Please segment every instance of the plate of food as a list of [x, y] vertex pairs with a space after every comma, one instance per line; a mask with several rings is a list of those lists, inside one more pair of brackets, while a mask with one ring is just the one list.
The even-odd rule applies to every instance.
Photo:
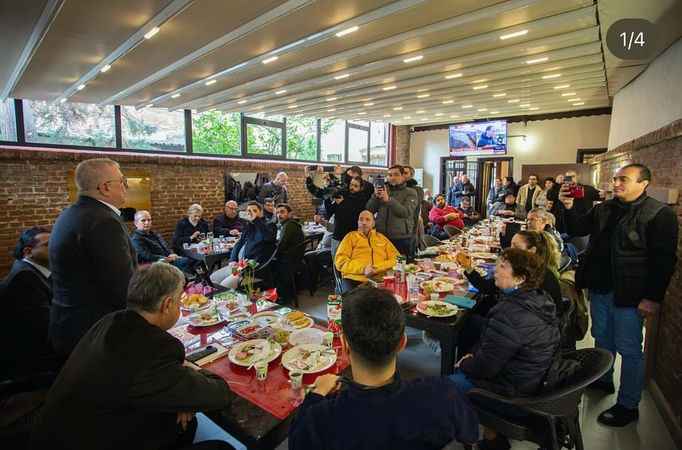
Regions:
[[314, 325], [314, 321], [310, 317], [306, 316], [303, 312], [297, 311], [292, 311], [281, 318], [279, 322], [279, 327], [285, 330], [290, 331], [294, 331], [300, 329], [309, 328]]
[[189, 321], [191, 325], [198, 327], [206, 327], [216, 325], [224, 321], [218, 312], [214, 310], [206, 310], [208, 311], [200, 312], [196, 313], [189, 316]]
[[258, 337], [264, 337], [260, 334], [266, 327], [263, 326], [253, 321], [249, 321], [247, 324], [234, 330], [237, 334], [243, 338], [248, 339], [252, 339]]
[[438, 277], [434, 279], [422, 282], [420, 286], [424, 291], [426, 293], [441, 293], [450, 292], [454, 290], [457, 285], [461, 284], [461, 281], [453, 278], [445, 277]]
[[184, 292], [181, 297], [181, 309], [187, 311], [194, 312], [206, 309], [211, 306], [212, 306], [213, 302], [202, 294], [192, 294], [188, 295]]
[[456, 258], [455, 254], [449, 253], [445, 253], [437, 256], [434, 260], [438, 262], [456, 262]]
[[285, 330], [279, 329], [274, 329], [272, 334], [271, 339], [282, 345], [287, 344], [289, 341], [289, 337], [291, 334], [291, 332]]
[[269, 341], [265, 339], [254, 339], [246, 341], [233, 345], [228, 354], [228, 357], [231, 362], [242, 367], [251, 367], [255, 362], [262, 361], [270, 362], [276, 359], [282, 353], [282, 348], [280, 344], [276, 342]]
[[305, 328], [299, 330], [293, 331], [289, 336], [288, 342], [293, 346], [309, 344], [322, 345], [324, 336], [324, 331], [314, 328]]
[[281, 318], [279, 314], [271, 311], [265, 311], [252, 315], [252, 321], [264, 327], [268, 326], [275, 325], [279, 322]]
[[243, 304], [240, 300], [239, 296], [236, 292], [229, 291], [225, 292], [214, 294], [213, 298], [218, 304], [223, 305], [229, 310], [234, 310], [239, 308]]
[[477, 259], [490, 260], [495, 260], [497, 259], [497, 255], [493, 253], [487, 252], [471, 252], [469, 255], [473, 258]]
[[416, 308], [418, 312], [428, 316], [435, 317], [450, 317], [456, 315], [458, 311], [458, 307], [455, 305], [440, 301], [425, 301], [418, 304]]
[[304, 344], [293, 347], [282, 355], [282, 364], [287, 370], [300, 372], [304, 374], [318, 373], [331, 367], [336, 363], [337, 356], [335, 351], [325, 346], [313, 344]]

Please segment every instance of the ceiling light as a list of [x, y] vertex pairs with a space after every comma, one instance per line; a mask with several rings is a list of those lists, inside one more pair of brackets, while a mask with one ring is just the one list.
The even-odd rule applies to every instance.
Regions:
[[491, 111], [490, 114], [497, 114], [500, 112], [498, 111]]
[[423, 114], [427, 112], [424, 110], [420, 110], [415, 112], [417, 113], [415, 114]]
[[527, 28], [526, 30], [521, 30], [517, 32], [509, 33], [510, 34], [501, 35], [500, 38], [501, 40], [505, 40], [511, 38], [522, 36], [527, 34], [528, 32]]
[[363, 111], [361, 112], [356, 113], [359, 115], [363, 115], [367, 114], [367, 113]]
[[263, 64], [268, 64], [268, 63], [276, 61], [278, 58], [278, 56], [272, 56], [268, 58], [267, 58], [262, 61]]
[[84, 89], [85, 88], [85, 84], [82, 84], [78, 86], [77, 89], [78, 91], [79, 89], [79, 91]]
[[442, 113], [436, 113], [435, 116], [441, 116], [445, 114]]
[[557, 78], [561, 76], [561, 74], [550, 74], [552, 75], [548, 75], [542, 76], [542, 79], [550, 79]]
[[101, 74], [102, 73], [104, 73], [108, 71], [111, 67], [111, 65], [108, 64], [104, 66], [100, 69]]
[[474, 86], [473, 89], [474, 90], [486, 89], [489, 86], [487, 85], [477, 85], [479, 86]]
[[466, 104], [468, 105], [462, 105], [463, 110], [464, 109], [468, 108], [472, 108], [474, 106], [470, 104]]
[[548, 60], [550, 58], [546, 57], [542, 57], [540, 58], [528, 60], [527, 59], [526, 64], [534, 64], [544, 62]]
[[154, 106], [154, 105], [155, 104], [151, 103], [147, 105], [143, 108], [150, 108]]
[[556, 66], [548, 68], [541, 70], [544, 72], [552, 71], [561, 69], [561, 67], [559, 66]]
[[572, 92], [568, 93], [562, 93], [561, 96], [575, 96], [576, 94], [575, 92]]
[[359, 28], [358, 26], [354, 26], [352, 27], [347, 29], [339, 32], [337, 33], [336, 34], [337, 37], [342, 37], [349, 34], [354, 32], [358, 30]]
[[64, 97], [60, 99], [59, 102], [62, 103], [66, 102], [67, 99]]
[[517, 103], [521, 100], [519, 99], [512, 99], [507, 101], [509, 102], [507, 103]]
[[487, 111], [487, 108], [481, 108], [476, 111], [481, 112]]
[[179, 97], [182, 95], [179, 93], [177, 93], [170, 96], [172, 97], [170, 98], [174, 99]]
[[418, 55], [416, 56], [410, 57], [403, 60], [404, 63], [408, 63], [421, 60], [422, 58], [423, 60], [423, 55]]
[[339, 80], [347, 78], [351, 75], [347, 73], [345, 74], [339, 75], [334, 77], [335, 80]]
[[568, 99], [569, 102], [576, 102], [581, 101], [581, 98], [571, 98], [573, 99]]
[[493, 97], [497, 98], [506, 96], [506, 93], [500, 93], [496, 94], [493, 94]]
[[397, 107], [394, 107], [393, 110], [398, 111], [403, 109], [403, 107], [401, 106]]
[[216, 83], [218, 81], [214, 79], [213, 79], [211, 80], [210, 80], [206, 82], [205, 83], [206, 86], [209, 86]]
[[488, 79], [478, 79], [480, 80], [476, 80], [472, 81], [473, 84], [478, 83], [482, 83], [488, 81]]
[[337, 100], [337, 97], [331, 97], [324, 99], [328, 102], [334, 101]]
[[387, 91], [396, 89], [398, 87], [395, 85], [390, 85], [392, 86], [387, 86], [383, 88], [382, 89], [382, 90]]
[[417, 98], [426, 98], [430, 97], [430, 94], [420, 94], [422, 95], [418, 95]]
[[386, 118], [391, 117], [391, 114], [385, 114], [382, 116]]
[[240, 104], [244, 104], [247, 103], [247, 100], [241, 100], [236, 103]]
[[581, 106], [585, 104], [585, 102], [580, 102], [576, 103], [573, 103], [573, 106]]
[[456, 73], [458, 74], [453, 74], [445, 76], [445, 79], [452, 79], [462, 77], [462, 73]]
[[298, 107], [298, 105], [294, 104], [292, 105], [290, 105], [286, 108], [290, 109], [294, 109]]
[[559, 85], [554, 87], [555, 90], [560, 89], [562, 89], [570, 87], [570, 84], [565, 84], [563, 85]]
[[532, 111], [536, 110], [538, 110], [541, 108], [537, 107], [532, 107], [530, 108], [528, 109], [530, 110], [534, 110]]
[[368, 106], [372, 106], [375, 104], [372, 102], [367, 102], [369, 103], [364, 103], [363, 106], [370, 107]]
[[150, 39], [155, 35], [158, 33], [159, 29], [158, 27], [153, 27], [150, 31], [145, 34], [144, 37], [146, 39]]
[[328, 109], [327, 112], [333, 112], [337, 110], [334, 108], [330, 108], [332, 109]]
[[526, 104], [528, 103], [524, 104], [520, 104], [519, 107], [524, 108], [526, 108], [530, 106], [530, 104]]
[[450, 104], [454, 103], [454, 100], [445, 100], [447, 101], [443, 101], [442, 104]]
[[280, 95], [285, 93], [288, 92], [284, 89], [280, 90], [275, 92], [276, 95]]
[[411, 116], [405, 116], [404, 119], [411, 119]]

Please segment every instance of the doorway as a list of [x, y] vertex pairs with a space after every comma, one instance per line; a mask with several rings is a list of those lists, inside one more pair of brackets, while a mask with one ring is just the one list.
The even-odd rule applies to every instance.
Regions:
[[487, 217], [487, 209], [485, 206], [487, 203], [488, 194], [493, 186], [495, 178], [502, 178], [508, 176], [512, 176], [513, 172], [513, 158], [478, 158], [479, 183], [476, 185], [477, 193], [480, 193], [480, 205], [484, 205], [480, 209], [481, 217]]

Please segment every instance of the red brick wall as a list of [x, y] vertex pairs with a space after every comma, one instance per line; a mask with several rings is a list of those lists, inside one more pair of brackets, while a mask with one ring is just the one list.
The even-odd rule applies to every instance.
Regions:
[[[678, 220], [681, 226], [680, 235], [681, 239], [677, 246], [678, 264], [667, 292], [657, 326], [647, 331], [647, 355], [649, 374], [655, 382], [672, 410], [672, 417], [678, 430], [682, 424], [682, 340], [682, 265], [682, 209], [679, 205], [673, 206], [678, 216]], [[596, 156], [593, 168], [601, 183], [607, 182], [618, 168], [629, 162], [635, 162], [647, 165], [652, 171], [652, 186], [677, 189], [682, 194], [682, 118], [660, 129], [618, 147], [602, 155]]]
[[[31, 149], [0, 146], [0, 278], [7, 273], [12, 263], [12, 251], [21, 231], [32, 226], [51, 226], [61, 211], [69, 205], [67, 185], [67, 174], [82, 160], [97, 157], [109, 157], [119, 162], [123, 171], [134, 169], [146, 169], [152, 176], [151, 211], [154, 221], [154, 228], [169, 240], [176, 224], [185, 213], [188, 206], [193, 203], [199, 203], [205, 208], [204, 218], [210, 220], [222, 211], [224, 203], [223, 174], [227, 172], [268, 172], [272, 175], [283, 170], [289, 174], [289, 191], [290, 203], [298, 216], [306, 220], [311, 219], [314, 211], [310, 195], [305, 188], [303, 171], [305, 163], [228, 160], [220, 158], [194, 157], [175, 155], [148, 155], [144, 154], [84, 152], [60, 150]], [[378, 169], [367, 169], [368, 174]]]

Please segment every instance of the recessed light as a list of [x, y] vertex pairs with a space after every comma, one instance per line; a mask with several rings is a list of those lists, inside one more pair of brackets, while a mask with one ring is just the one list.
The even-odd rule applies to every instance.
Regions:
[[547, 69], [542, 69], [543, 72], [548, 72], [561, 69], [561, 66], [553, 66], [555, 67], [545, 68]]
[[385, 114], [382, 116], [386, 118], [391, 117], [391, 114]]
[[411, 119], [411, 116], [405, 116], [404, 119]]
[[78, 91], [79, 89], [79, 91], [84, 89], [85, 88], [85, 84], [82, 84], [78, 86], [77, 89]]
[[334, 77], [335, 80], [339, 80], [347, 78], [351, 75], [347, 73], [345, 74], [339, 75]]
[[347, 29], [341, 31], [337, 33], [336, 34], [337, 37], [342, 37], [349, 34], [354, 32], [358, 30], [359, 28], [358, 26], [354, 26]]
[[498, 111], [491, 111], [490, 114], [497, 114], [500, 112]]
[[247, 100], [241, 100], [236, 103], [240, 104], [244, 104], [247, 103]]
[[454, 100], [446, 100], [441, 103], [443, 104], [450, 104], [454, 103]]
[[278, 58], [279, 57], [275, 55], [265, 59], [261, 62], [264, 64], [267, 64], [276, 61]]
[[487, 111], [487, 108], [481, 108], [476, 111], [481, 112]]
[[568, 99], [569, 102], [576, 102], [581, 101], [581, 98], [571, 98], [573, 99]]
[[457, 118], [460, 116], [456, 115], [451, 115], [450, 118]]
[[213, 79], [211, 80], [210, 80], [206, 82], [205, 83], [206, 86], [209, 86], [216, 83], [218, 81], [214, 79]]
[[333, 112], [337, 110], [335, 108], [331, 108], [326, 111], [328, 112]]
[[482, 83], [488, 81], [488, 79], [480, 79], [472, 81], [473, 84], [478, 83]]
[[285, 93], [288, 91], [285, 89], [280, 90], [275, 92], [276, 95], [280, 95]]
[[145, 40], [146, 39], [150, 39], [155, 35], [158, 33], [159, 29], [158, 27], [154, 27], [144, 35]]
[[452, 79], [462, 77], [462, 73], [457, 73], [455, 74], [446, 75], [445, 78], [446, 79]]
[[574, 103], [571, 105], [576, 106], [581, 106], [585, 104], [585, 102], [577, 102], [579, 103]]
[[570, 84], [566, 84], [562, 85], [559, 85], [554, 87], [555, 90], [562, 89], [564, 89], [570, 87]]
[[154, 104], [152, 103], [149, 104], [144, 107], [146, 108], [150, 108], [154, 106]]
[[329, 97], [325, 99], [328, 103], [329, 102], [337, 100], [337, 97]]
[[294, 105], [290, 105], [286, 108], [290, 109], [294, 109], [298, 107], [298, 105], [296, 104], [292, 104]]
[[557, 78], [561, 76], [561, 74], [550, 74], [552, 75], [548, 75], [542, 76], [542, 79], [550, 79]]
[[470, 104], [466, 104], [468, 105], [462, 105], [463, 110], [464, 109], [471, 108], [474, 106]]
[[424, 110], [419, 110], [415, 112], [417, 113], [415, 114], [423, 114], [427, 112]]
[[532, 107], [530, 108], [528, 109], [530, 110], [534, 110], [532, 111], [536, 110], [538, 110], [541, 108], [537, 107]]
[[435, 116], [440, 116], [444, 115], [444, 113], [436, 113]]
[[473, 90], [479, 90], [488, 88], [488, 85], [477, 85], [479, 86], [475, 86], [474, 85]]
[[562, 93], [561, 96], [575, 96], [576, 94], [575, 92], [572, 92], [568, 93]]
[[394, 107], [393, 110], [398, 111], [403, 109], [403, 107], [401, 106], [397, 107]]
[[540, 57], [542, 58], [531, 59], [526, 61], [526, 64], [534, 64], [543, 62], [548, 61], [549, 58], [547, 57]]
[[61, 103], [67, 102], [65, 101], [68, 100], [64, 97], [65, 98], [62, 98], [58, 101]]
[[517, 103], [521, 100], [519, 99], [512, 99], [507, 101], [509, 102], [507, 103]]
[[520, 104], [519, 107], [524, 108], [526, 108], [530, 106], [530, 104]]
[[102, 73], [104, 73], [108, 71], [111, 67], [111, 65], [108, 64], [104, 66], [100, 69], [101, 74]]
[[422, 58], [423, 60], [423, 55], [418, 55], [416, 56], [410, 57], [403, 60], [404, 63], [408, 63], [421, 60]]
[[520, 31], [502, 35], [499, 37], [502, 41], [508, 39], [525, 35], [529, 32], [526, 28], [525, 30], [520, 30]]
[[177, 93], [170, 96], [172, 97], [170, 98], [174, 99], [179, 97], [182, 95], [179, 93]]
[[426, 98], [430, 97], [430, 94], [420, 94], [422, 95], [418, 95], [417, 98]]
[[367, 102], [369, 103], [364, 103], [363, 106], [370, 107], [368, 106], [372, 106], [375, 104], [372, 102]]
[[496, 93], [498, 94], [493, 94], [493, 97], [497, 98], [506, 96], [508, 94], [504, 93]]
[[392, 86], [387, 86], [382, 88], [382, 90], [387, 91], [396, 89], [398, 87], [395, 85], [390, 85]]
[[361, 112], [356, 113], [359, 115], [363, 115], [367, 114], [367, 113], [363, 111]]

